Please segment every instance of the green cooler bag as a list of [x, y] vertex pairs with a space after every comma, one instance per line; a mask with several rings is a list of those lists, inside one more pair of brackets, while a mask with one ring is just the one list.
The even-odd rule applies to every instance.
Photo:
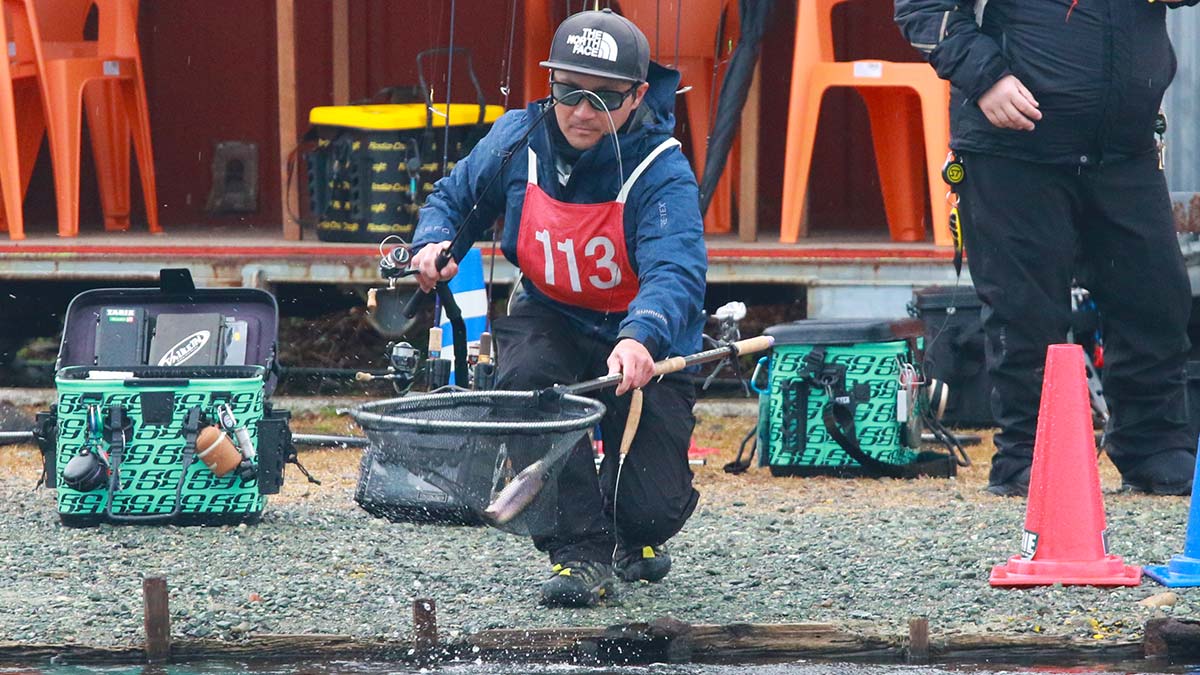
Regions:
[[918, 344], [924, 330], [920, 320], [815, 319], [775, 325], [764, 332], [776, 339], [769, 358], [759, 366], [767, 371], [767, 385], [760, 397], [758, 432], [759, 464], [768, 467], [773, 475], [812, 475], [909, 477], [918, 475], [953, 476], [957, 466], [950, 454], [921, 451], [921, 439], [927, 399], [919, 366]]
[[[295, 460], [286, 411], [273, 410], [268, 401], [276, 380], [275, 355], [278, 318], [274, 296], [259, 289], [195, 289], [187, 270], [164, 270], [160, 288], [89, 290], [75, 297], [68, 309], [56, 367], [56, 405], [40, 415], [37, 434], [44, 457], [44, 484], [56, 490], [59, 517], [66, 525], [92, 525], [101, 522], [211, 524], [258, 521], [270, 495], [280, 490], [285, 462]], [[233, 468], [212, 468], [197, 440], [209, 425], [226, 436]]]

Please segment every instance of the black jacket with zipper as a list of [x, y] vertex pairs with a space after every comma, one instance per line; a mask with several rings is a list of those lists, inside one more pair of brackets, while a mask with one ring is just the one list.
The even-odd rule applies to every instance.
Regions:
[[[974, 0], [894, 0], [895, 20], [908, 41], [925, 54], [941, 78], [951, 81], [951, 146], [958, 151], [987, 153], [1026, 161], [1087, 166], [1143, 154], [1155, 149], [1154, 126], [1162, 97], [1175, 72], [1176, 62], [1166, 29], [1165, 14], [1168, 6], [1197, 4], [1200, 0], [1188, 0], [1171, 4], [1146, 0], [1074, 0], [1016, 0], [988, 0], [978, 25]], [[1032, 132], [996, 128], [988, 121], [976, 103], [979, 97], [1008, 73], [1016, 76], [1038, 100], [1043, 117]]]

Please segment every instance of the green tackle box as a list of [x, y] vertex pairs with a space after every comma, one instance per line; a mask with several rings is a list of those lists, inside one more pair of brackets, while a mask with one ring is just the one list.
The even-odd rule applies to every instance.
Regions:
[[[918, 319], [809, 319], [770, 327], [763, 333], [776, 338], [770, 355], [760, 361], [754, 380], [760, 393], [757, 447], [760, 466], [768, 467], [773, 475], [829, 475], [848, 476], [880, 475], [851, 456], [856, 450], [866, 455], [870, 463], [902, 467], [924, 459], [920, 451], [924, 389], [919, 367], [919, 343], [924, 327]], [[946, 470], [954, 473], [952, 460]]]
[[[269, 401], [277, 379], [276, 348], [278, 313], [274, 296], [258, 288], [196, 289], [187, 270], [162, 270], [159, 288], [92, 289], [75, 297], [68, 307], [55, 372], [56, 404], [38, 415], [36, 434], [44, 457], [43, 484], [56, 490], [58, 513], [64, 525], [81, 526], [106, 522], [129, 523], [218, 524], [258, 521], [270, 495], [280, 492], [285, 461], [296, 461], [288, 424], [289, 412], [273, 408]], [[196, 455], [199, 430], [211, 424], [225, 429], [240, 455], [238, 469], [220, 477]], [[89, 483], [64, 479], [71, 460], [83, 456], [96, 475]], [[237, 427], [248, 433], [237, 440]], [[220, 419], [224, 410], [234, 419]]]

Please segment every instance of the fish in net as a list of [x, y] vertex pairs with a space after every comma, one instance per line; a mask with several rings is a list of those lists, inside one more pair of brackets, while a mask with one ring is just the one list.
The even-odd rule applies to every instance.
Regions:
[[[548, 535], [558, 530], [559, 498], [557, 478], [576, 444], [589, 443], [589, 434], [605, 413], [604, 404], [586, 397], [546, 390], [542, 391], [456, 391], [407, 396], [364, 404], [349, 411], [377, 452], [455, 498], [490, 525], [518, 535]], [[497, 501], [511, 505], [499, 514], [494, 510]], [[523, 480], [512, 484], [517, 475]]]

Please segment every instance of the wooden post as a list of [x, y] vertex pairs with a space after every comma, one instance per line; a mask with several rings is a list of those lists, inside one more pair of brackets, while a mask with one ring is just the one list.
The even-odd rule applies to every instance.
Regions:
[[758, 218], [758, 166], [761, 84], [761, 60], [755, 67], [742, 114], [740, 130], [740, 171], [738, 191], [738, 230], [740, 242], [753, 242], [757, 240]]
[[925, 663], [929, 657], [929, 626], [927, 617], [915, 617], [909, 619], [909, 641], [907, 655], [907, 662], [912, 663]]
[[434, 600], [418, 598], [413, 602], [414, 645], [418, 651], [425, 650], [430, 650], [436, 647], [438, 643], [436, 612], [436, 604]]
[[284, 238], [288, 240], [299, 240], [301, 236], [300, 224], [292, 220], [291, 214], [298, 213], [298, 191], [287, 189], [288, 175], [287, 164], [288, 156], [297, 141], [295, 50], [295, 0], [276, 0], [277, 83], [279, 133], [279, 199]]
[[165, 662], [170, 656], [170, 620], [166, 579], [162, 577], [147, 577], [143, 581], [145, 649], [149, 663]]
[[331, 19], [332, 43], [331, 57], [332, 71], [332, 89], [334, 105], [346, 105], [350, 99], [349, 32], [349, 0], [332, 0]]

